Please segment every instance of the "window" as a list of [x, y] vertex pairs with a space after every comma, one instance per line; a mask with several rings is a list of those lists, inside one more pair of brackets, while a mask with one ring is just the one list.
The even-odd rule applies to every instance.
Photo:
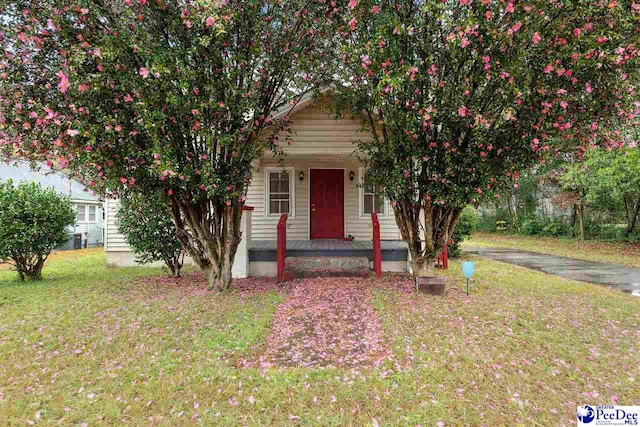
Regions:
[[272, 168], [266, 170], [265, 183], [266, 181], [266, 211], [267, 215], [279, 215], [285, 213], [293, 215], [294, 211], [293, 209], [294, 201], [293, 195], [294, 191], [294, 172], [293, 168]]
[[385, 215], [385, 203], [383, 193], [383, 187], [379, 185], [375, 186], [367, 182], [366, 175], [361, 168], [360, 173], [362, 186], [361, 187], [361, 198], [360, 202], [361, 206], [361, 211], [363, 216], [368, 215], [375, 212], [381, 215]]
[[82, 222], [86, 221], [86, 206], [82, 205], [77, 205], [76, 208], [76, 218], [77, 222]]
[[91, 222], [95, 222], [96, 220], [96, 207], [94, 206], [89, 206], [89, 221]]

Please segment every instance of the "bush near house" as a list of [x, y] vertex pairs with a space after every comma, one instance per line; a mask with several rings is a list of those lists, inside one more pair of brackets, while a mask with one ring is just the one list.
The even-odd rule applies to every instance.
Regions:
[[156, 193], [147, 195], [132, 194], [122, 198], [118, 214], [118, 227], [120, 232], [125, 235], [127, 242], [136, 254], [137, 262], [146, 263], [157, 261], [163, 261], [174, 277], [179, 277], [184, 259], [184, 251], [176, 235], [176, 229], [169, 211], [169, 202], [163, 194]]
[[28, 280], [42, 280], [42, 267], [52, 250], [66, 243], [69, 237], [66, 228], [75, 224], [75, 217], [70, 198], [59, 194], [53, 188], [43, 188], [37, 183], [21, 183], [14, 187], [13, 181], [0, 182], [0, 262], [9, 262], [15, 267], [20, 281]]
[[478, 218], [476, 210], [472, 207], [469, 206], [464, 208], [461, 214], [452, 236], [452, 243], [449, 247], [449, 257], [456, 258], [461, 255], [461, 249], [460, 244], [465, 240], [471, 236], [472, 232], [476, 230], [478, 226]]

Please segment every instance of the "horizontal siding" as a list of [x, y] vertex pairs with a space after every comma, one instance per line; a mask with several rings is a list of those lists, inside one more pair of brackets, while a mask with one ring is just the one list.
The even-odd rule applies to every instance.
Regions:
[[[360, 119], [347, 114], [343, 118], [337, 119], [330, 113], [325, 104], [319, 104], [308, 107], [294, 114], [290, 120], [290, 128], [292, 132], [289, 144], [283, 142], [282, 148], [285, 154], [291, 156], [318, 154], [328, 154], [346, 157], [353, 154], [357, 148], [353, 141], [367, 139], [369, 134], [362, 132], [362, 127]], [[264, 157], [271, 158], [272, 154], [268, 152]]]
[[124, 235], [119, 232], [117, 226], [117, 213], [119, 206], [119, 201], [112, 199], [108, 199], [105, 204], [106, 208], [105, 221], [105, 251], [110, 252], [129, 252], [131, 250], [125, 239]]
[[[295, 188], [295, 216], [289, 219], [287, 225], [287, 238], [291, 240], [309, 240], [309, 168], [345, 168], [345, 235], [351, 235], [358, 240], [372, 240], [372, 228], [370, 216], [360, 217], [359, 212], [359, 191], [357, 180], [359, 164], [354, 155], [356, 148], [355, 141], [367, 138], [367, 134], [362, 132], [359, 119], [348, 116], [336, 120], [326, 108], [326, 103], [311, 106], [295, 113], [291, 118], [291, 142], [282, 146], [285, 154], [284, 166], [295, 168], [294, 176]], [[253, 171], [252, 182], [248, 190], [246, 204], [255, 208], [252, 215], [252, 240], [275, 240], [278, 216], [265, 216], [265, 192], [264, 167], [276, 167], [280, 164], [274, 160], [272, 153], [267, 152]], [[118, 203], [114, 200], [109, 200], [106, 205], [107, 209], [105, 225], [105, 250], [109, 252], [126, 252], [130, 250], [123, 235], [118, 232], [116, 222]], [[388, 212], [386, 216], [380, 216], [381, 234], [382, 240], [398, 240], [400, 236], [392, 213]], [[353, 183], [349, 179], [350, 170], [357, 175]], [[299, 171], [304, 171], [304, 180], [300, 183], [298, 176]]]
[[[309, 240], [309, 168], [345, 168], [345, 234], [353, 236], [356, 240], [372, 240], [372, 226], [370, 216], [360, 216], [359, 188], [357, 182], [359, 162], [351, 160], [325, 160], [291, 159], [285, 158], [283, 166], [294, 168], [295, 190], [295, 217], [289, 218], [287, 222], [287, 240]], [[264, 160], [259, 168], [254, 169], [252, 183], [248, 192], [246, 204], [254, 208], [252, 219], [252, 240], [275, 240], [278, 216], [267, 216], [265, 212], [265, 168], [272, 167], [278, 167], [280, 164], [271, 160]], [[400, 239], [399, 230], [388, 206], [387, 215], [380, 216], [381, 240], [396, 240]], [[357, 177], [352, 183], [349, 178], [349, 174], [352, 170]], [[301, 170], [304, 174], [304, 179], [301, 183], [297, 176]]]

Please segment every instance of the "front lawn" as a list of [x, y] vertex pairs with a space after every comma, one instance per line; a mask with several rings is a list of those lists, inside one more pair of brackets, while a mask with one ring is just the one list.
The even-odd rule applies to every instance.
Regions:
[[[56, 255], [44, 269], [45, 282], [17, 284], [11, 271], [0, 269], [0, 425], [44, 424], [133, 425], [201, 424], [206, 425], [399, 425], [524, 424], [552, 425], [574, 423], [577, 404], [640, 403], [640, 299], [593, 285], [572, 282], [493, 261], [480, 260], [472, 297], [465, 297], [457, 261], [447, 273], [452, 277], [446, 297], [415, 296], [407, 279], [389, 276], [382, 282], [370, 280], [371, 304], [378, 316], [390, 355], [379, 367], [340, 368], [336, 367], [264, 367], [246, 362], [261, 358], [270, 335], [287, 336], [287, 332], [270, 330], [279, 306], [295, 297], [303, 281], [289, 285], [289, 291], [270, 282], [251, 280], [237, 282], [239, 289], [220, 295], [205, 291], [193, 274], [179, 282], [151, 277], [162, 273], [157, 269], [106, 269], [99, 249]], [[319, 317], [332, 309], [314, 300], [314, 313]], [[298, 316], [304, 307], [288, 303], [286, 310]], [[350, 279], [338, 279], [332, 285], [350, 287]], [[362, 302], [338, 299], [333, 304], [357, 304]], [[286, 317], [277, 324], [287, 326]]]
[[471, 239], [464, 242], [462, 247], [491, 247], [517, 249], [600, 262], [607, 262], [625, 265], [631, 267], [640, 267], [640, 243], [593, 241], [582, 241], [575, 239], [569, 239], [549, 237], [512, 235], [508, 234], [475, 232]]

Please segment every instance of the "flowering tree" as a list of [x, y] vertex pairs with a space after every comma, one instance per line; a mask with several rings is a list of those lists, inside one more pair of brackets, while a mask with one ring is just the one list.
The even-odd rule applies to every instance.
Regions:
[[325, 50], [331, 38], [326, 35], [337, 9], [321, 0], [294, 1], [237, 0], [186, 1], [148, 0], [89, 0], [78, 2], [59, 0], [22, 0], [0, 6], [0, 39], [4, 53], [0, 61], [0, 148], [6, 156], [46, 160], [50, 165], [68, 169], [99, 193], [114, 196], [130, 193], [163, 192], [169, 196], [179, 239], [187, 252], [204, 271], [211, 288], [226, 289], [231, 285], [231, 268], [240, 238], [240, 218], [251, 173], [251, 163], [268, 148], [277, 152], [280, 144], [287, 139], [287, 112], [302, 95], [323, 84]]
[[499, 190], [517, 184], [519, 170], [543, 159], [544, 155], [584, 149], [591, 144], [622, 145], [622, 138], [611, 132], [638, 113], [637, 92], [640, 5], [634, 1], [550, 0], [483, 0], [349, 1], [350, 14], [344, 20], [342, 53], [343, 93], [338, 106], [364, 112], [365, 126], [373, 136], [358, 143], [372, 180], [384, 187], [385, 194], [392, 202], [398, 227], [409, 246], [412, 270], [417, 276], [431, 275], [436, 254], [452, 234], [464, 205], [499, 196]]

